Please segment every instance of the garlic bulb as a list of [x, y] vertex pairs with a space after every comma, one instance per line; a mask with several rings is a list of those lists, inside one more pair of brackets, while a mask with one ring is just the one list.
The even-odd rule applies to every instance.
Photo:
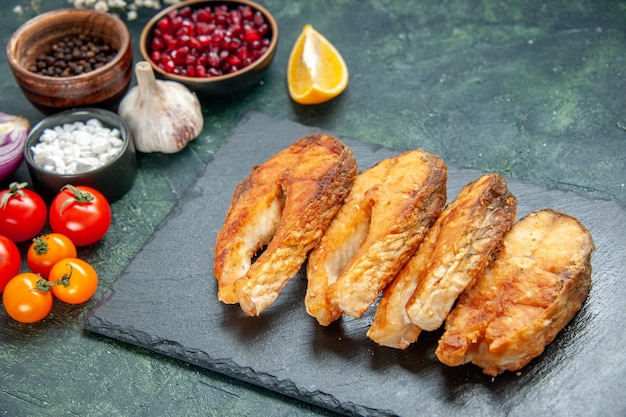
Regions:
[[149, 63], [141, 60], [134, 66], [138, 85], [132, 88], [125, 96], [120, 103], [118, 113], [128, 125], [131, 132], [136, 149], [141, 152], [148, 153], [154, 152], [173, 153], [178, 152], [201, 133], [204, 122], [200, 103], [196, 95], [181, 83], [174, 81], [157, 80]]

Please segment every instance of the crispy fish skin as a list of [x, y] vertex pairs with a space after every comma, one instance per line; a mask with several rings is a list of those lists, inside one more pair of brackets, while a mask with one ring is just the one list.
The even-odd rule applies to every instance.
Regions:
[[421, 251], [426, 257], [417, 288], [409, 300], [406, 307], [409, 319], [423, 330], [432, 331], [440, 327], [460, 294], [476, 280], [484, 271], [504, 234], [509, 231], [515, 220], [517, 205], [517, 201], [508, 188], [505, 180], [501, 175], [493, 173], [483, 175], [477, 180], [464, 187], [457, 198], [449, 206], [440, 217]]
[[[305, 261], [308, 252], [315, 246], [351, 188], [356, 174], [357, 164], [351, 149], [329, 134], [316, 134], [303, 137], [290, 146], [271, 157], [264, 163], [254, 167], [252, 171], [236, 188], [223, 226], [218, 234], [215, 249], [214, 273], [218, 281], [218, 299], [226, 303], [238, 303], [247, 315], [258, 315], [277, 298], [282, 288], [297, 272]], [[267, 247], [254, 263], [250, 260], [263, 246]]]
[[214, 251], [214, 274], [218, 281], [218, 299], [224, 303], [233, 304], [239, 301], [233, 289], [233, 285], [236, 280], [246, 275], [250, 268], [253, 256], [262, 248], [270, 242], [279, 224], [283, 208], [285, 203], [282, 188], [278, 183], [259, 185], [255, 187], [250, 176], [237, 186], [224, 224], [218, 234]]
[[328, 286], [336, 281], [342, 270], [363, 243], [369, 229], [370, 206], [361, 208], [358, 201], [354, 201], [356, 195], [363, 195], [359, 191], [367, 182], [356, 179], [353, 188], [356, 192], [352, 194], [352, 198], [348, 197], [323, 235], [318, 247], [312, 250], [309, 256], [306, 273], [307, 277], [307, 289], [305, 295], [305, 307], [308, 314], [316, 319], [320, 325], [327, 326], [341, 316], [342, 312], [339, 308], [331, 303], [327, 296]]
[[471, 362], [482, 368], [485, 374], [495, 376], [505, 371], [516, 371], [541, 354], [581, 307], [587, 297], [591, 283], [591, 255], [595, 248], [591, 234], [575, 218], [551, 209], [545, 209], [529, 214], [515, 224], [505, 236], [492, 262], [477, 280], [473, 287], [462, 294], [446, 321], [445, 331], [439, 342], [436, 354], [441, 362], [450, 366]]
[[485, 174], [475, 181], [467, 184], [444, 210], [432, 226], [415, 254], [386, 289], [378, 304], [373, 321], [366, 336], [381, 345], [395, 348], [404, 349], [416, 341], [422, 330], [434, 330], [441, 326], [457, 298], [466, 287], [471, 286], [477, 277], [483, 273], [503, 235], [510, 229], [515, 219], [517, 203], [515, 198], [508, 189], [505, 179], [500, 174]]
[[[392, 158], [387, 159], [358, 175], [356, 182], [364, 182], [365, 186], [357, 188], [348, 198], [350, 204], [344, 204], [341, 210], [347, 211], [336, 217], [336, 222], [341, 222], [353, 216], [358, 218], [361, 224], [368, 224], [367, 233], [360, 246], [350, 240], [351, 228], [332, 224], [326, 234], [325, 243], [333, 242], [334, 250], [345, 251], [343, 255], [330, 259], [331, 253], [324, 244], [318, 247], [309, 261], [309, 271], [325, 271], [328, 275], [326, 279], [329, 283], [325, 299], [318, 300], [323, 303], [329, 302], [345, 314], [359, 318], [376, 299], [379, 293], [393, 278], [413, 254], [428, 230], [442, 210], [446, 200], [447, 167], [440, 157], [418, 149], [404, 152]], [[309, 274], [309, 282], [318, 278]], [[325, 255], [318, 257], [318, 253], [323, 251]], [[338, 270], [340, 275], [334, 279]], [[347, 265], [342, 265], [347, 259]]]

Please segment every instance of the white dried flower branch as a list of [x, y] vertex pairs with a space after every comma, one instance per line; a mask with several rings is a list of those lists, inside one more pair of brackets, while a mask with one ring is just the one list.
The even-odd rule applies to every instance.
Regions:
[[[182, 0], [67, 0], [69, 4], [76, 8], [87, 8], [97, 10], [103, 12], [111, 12], [126, 13], [126, 19], [130, 21], [136, 19], [138, 10], [144, 8], [158, 10], [167, 5], [178, 3]], [[13, 8], [14, 13], [20, 14], [29, 9], [39, 13], [41, 9], [42, 0], [31, 0], [29, 1], [22, 1]]]

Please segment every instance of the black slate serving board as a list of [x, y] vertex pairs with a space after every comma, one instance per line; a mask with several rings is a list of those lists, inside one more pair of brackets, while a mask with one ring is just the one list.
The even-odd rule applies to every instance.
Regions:
[[[614, 202], [587, 199], [575, 193], [547, 189], [509, 178], [509, 186], [519, 201], [518, 218], [533, 210], [550, 207], [577, 217], [591, 231], [597, 247], [593, 257], [592, 289], [585, 306], [540, 357], [517, 373], [506, 373], [493, 379], [472, 365], [450, 368], [438, 362], [434, 352], [441, 331], [421, 334], [419, 341], [405, 351], [379, 347], [364, 336], [374, 313], [371, 308], [362, 319], [343, 318], [324, 329], [306, 314], [303, 304], [306, 282], [302, 271], [288, 284], [276, 302], [258, 318], [246, 317], [237, 305], [226, 305], [216, 301], [217, 286], [212, 272], [213, 245], [236, 185], [256, 165], [306, 134], [320, 130], [253, 112], [243, 118], [199, 177], [87, 317], [85, 326], [88, 330], [206, 368], [348, 415], [450, 416], [459, 414], [482, 415], [626, 416], [626, 358], [623, 349], [626, 338], [626, 210]], [[354, 152], [361, 169], [400, 151], [340, 137]], [[449, 167], [448, 198], [453, 199], [463, 185], [481, 176], [481, 171]]]

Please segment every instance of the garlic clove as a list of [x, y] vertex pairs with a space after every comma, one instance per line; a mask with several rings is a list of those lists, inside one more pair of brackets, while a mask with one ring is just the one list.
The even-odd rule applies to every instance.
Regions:
[[135, 66], [137, 85], [130, 89], [120, 103], [118, 113], [128, 125], [131, 132], [136, 149], [141, 152], [148, 153], [154, 152], [175, 153], [181, 150], [201, 133], [204, 123], [200, 101], [194, 93], [181, 83], [174, 81], [157, 80], [150, 64], [144, 61], [140, 61]]

